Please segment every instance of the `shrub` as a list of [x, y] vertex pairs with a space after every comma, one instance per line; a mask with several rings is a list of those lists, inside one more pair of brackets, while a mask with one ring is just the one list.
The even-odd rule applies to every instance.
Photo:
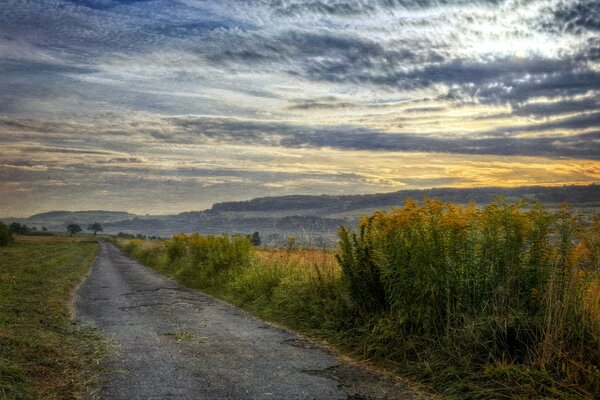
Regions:
[[385, 295], [385, 291], [381, 279], [381, 269], [378, 267], [375, 254], [373, 252], [373, 247], [369, 243], [369, 238], [366, 236], [367, 226], [363, 225], [360, 229], [359, 234], [355, 233], [350, 233], [342, 226], [339, 231], [340, 239], [340, 252], [336, 257], [342, 269], [345, 283], [356, 307], [360, 309], [363, 313], [375, 313], [385, 311], [388, 307], [388, 303]]
[[179, 260], [185, 256], [187, 251], [187, 236], [184, 234], [180, 234], [178, 235], [174, 235], [172, 239], [167, 242], [166, 246], [166, 250], [169, 263], [173, 263]]
[[[511, 363], [547, 372], [565, 384], [565, 391], [572, 382], [590, 388], [597, 384], [599, 376], [594, 366], [600, 363], [600, 332], [598, 328], [597, 307], [585, 305], [598, 302], [598, 297], [586, 302], [585, 293], [591, 294], [592, 282], [598, 282], [598, 221], [587, 230], [566, 206], [552, 214], [540, 204], [510, 203], [500, 199], [481, 210], [472, 205], [462, 206], [426, 199], [423, 205], [408, 200], [403, 208], [375, 214], [362, 220], [358, 234], [342, 230], [338, 259], [354, 305], [373, 315], [374, 311], [386, 311], [377, 321], [365, 319], [379, 345], [389, 343], [389, 353], [403, 347], [402, 340], [410, 337], [422, 343], [436, 343], [436, 357], [443, 353], [449, 365], [461, 364], [471, 370], [501, 363]], [[432, 357], [430, 350], [423, 350], [415, 358]]]
[[4, 246], [12, 242], [12, 237], [11, 233], [8, 228], [4, 223], [0, 222], [0, 246]]
[[272, 263], [268, 264], [255, 263], [249, 267], [244, 269], [235, 275], [228, 287], [228, 292], [238, 305], [250, 305], [254, 308], [259, 307], [266, 307], [271, 302], [274, 291], [280, 284], [285, 272], [280, 266]]

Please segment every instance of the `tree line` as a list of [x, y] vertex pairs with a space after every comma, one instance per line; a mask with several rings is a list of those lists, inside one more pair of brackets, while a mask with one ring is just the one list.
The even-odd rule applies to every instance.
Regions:
[[[42, 234], [38, 232], [49, 232], [46, 226], [42, 226], [40, 231], [37, 227], [28, 227], [27, 225], [16, 222], [13, 222], [8, 225], [0, 221], [0, 246], [6, 245], [12, 242], [14, 235], [21, 235]], [[81, 226], [74, 223], [69, 223], [66, 228], [66, 232], [71, 235], [75, 235], [83, 230]], [[87, 230], [91, 231], [95, 235], [103, 230], [102, 224], [95, 222], [88, 225]]]

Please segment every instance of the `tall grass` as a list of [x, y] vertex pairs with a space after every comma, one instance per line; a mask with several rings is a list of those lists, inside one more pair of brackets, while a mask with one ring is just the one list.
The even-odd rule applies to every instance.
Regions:
[[419, 378], [449, 396], [462, 398], [543, 397], [593, 397], [600, 392], [600, 219], [585, 226], [566, 206], [552, 213], [540, 204], [512, 203], [500, 200], [482, 209], [472, 204], [464, 206], [427, 199], [422, 203], [407, 201], [404, 207], [364, 217], [355, 232], [341, 227], [338, 253], [303, 249], [255, 250], [245, 237], [178, 235], [171, 240], [153, 242], [129, 241], [124, 248], [142, 261], [176, 277], [183, 283], [219, 295], [260, 315], [330, 341], [350, 351]]
[[[410, 200], [403, 208], [373, 214], [361, 221], [359, 233], [350, 233], [342, 228], [339, 259], [347, 286], [357, 309], [368, 319], [373, 310], [381, 310], [381, 315], [371, 323], [381, 345], [380, 351], [417, 362], [417, 374], [434, 382], [454, 368], [455, 379], [488, 380], [506, 384], [506, 396], [513, 394], [515, 385], [527, 391], [522, 395], [583, 395], [600, 391], [600, 332], [597, 325], [599, 299], [596, 287], [598, 279], [598, 219], [587, 230], [565, 206], [553, 214], [537, 203], [526, 209], [524, 203], [496, 202], [481, 210], [473, 205], [463, 206], [427, 199], [422, 206]], [[456, 385], [451, 392], [458, 395], [470, 390], [468, 383], [464, 388]]]

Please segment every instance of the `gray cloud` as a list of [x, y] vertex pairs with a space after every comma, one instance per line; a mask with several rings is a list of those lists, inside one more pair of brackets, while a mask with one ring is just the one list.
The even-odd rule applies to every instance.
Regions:
[[595, 0], [578, 0], [574, 1], [561, 2], [559, 6], [553, 13], [557, 23], [557, 28], [577, 33], [581, 33], [585, 31], [600, 31], [600, 3]]
[[[600, 99], [597, 97], [591, 97], [579, 99], [573, 98], [565, 98], [555, 102], [521, 103], [517, 103], [514, 107], [511, 115], [516, 115], [538, 117], [546, 117], [558, 115], [565, 113], [581, 113], [592, 110], [600, 110]], [[583, 127], [597, 126], [597, 119], [591, 118], [588, 124]]]
[[542, 156], [558, 157], [563, 156], [596, 159], [600, 159], [600, 131], [570, 136], [557, 135], [538, 138], [522, 138], [505, 136], [515, 132], [551, 131], [561, 128], [595, 128], [600, 126], [600, 112], [575, 116], [559, 121], [544, 122], [526, 127], [509, 127], [480, 133], [483, 139], [476, 139], [468, 137], [450, 138], [429, 137], [416, 134], [401, 134], [385, 133], [370, 129], [348, 126], [329, 127], [325, 126], [315, 127], [297, 126], [280, 123], [268, 123], [221, 118], [217, 119], [211, 118], [185, 117], [169, 119], [169, 122], [182, 129], [182, 131], [174, 130], [172, 137], [164, 138], [168, 141], [183, 143], [216, 139], [224, 142], [283, 146], [288, 147], [327, 147], [354, 150], [438, 152], [446, 153]]
[[296, 99], [290, 100], [291, 105], [287, 108], [293, 110], [304, 110], [335, 109], [339, 109], [350, 108], [359, 106], [359, 104], [352, 102], [343, 101], [339, 99], [334, 96], [326, 96], [326, 97], [307, 99]]
[[[175, 202], [188, 206], [196, 198], [224, 201], [229, 196], [264, 194], [268, 183], [280, 191], [328, 191], [348, 180], [356, 191], [379, 180], [377, 176], [315, 172], [302, 162], [291, 163], [299, 172], [262, 171], [261, 163], [278, 163], [279, 157], [264, 155], [283, 151], [288, 158], [327, 147], [349, 157], [366, 149], [374, 159], [389, 151], [501, 156], [544, 156], [551, 162], [570, 157], [596, 161], [600, 155], [600, 75], [597, 64], [600, 54], [598, 1], [588, 0], [533, 0], [528, 2], [448, 0], [255, 0], [248, 1], [94, 0], [6, 0], [0, 10], [0, 139], [3, 144], [0, 196], [19, 189], [25, 202], [30, 191], [44, 192], [59, 205], [67, 198], [58, 188], [67, 186], [81, 202], [107, 193], [127, 205], [135, 204], [137, 196], [156, 190], [165, 207]], [[469, 185], [469, 178], [448, 176], [444, 167], [433, 177], [381, 178], [382, 185]], [[207, 168], [186, 165], [216, 154], [223, 146], [248, 145], [243, 155], [218, 153]], [[208, 195], [208, 187], [220, 188]]]
[[[141, 143], [145, 146], [155, 146], [161, 143], [188, 145], [244, 144], [249, 145], [290, 148], [329, 148], [345, 150], [397, 151], [516, 156], [574, 157], [588, 159], [598, 159], [600, 155], [599, 137], [600, 112], [584, 112], [559, 119], [545, 119], [526, 125], [505, 126], [466, 135], [449, 135], [444, 137], [411, 133], [391, 133], [350, 125], [320, 125], [312, 126], [273, 121], [266, 121], [219, 117], [193, 116], [164, 117], [149, 124], [154, 128], [132, 122], [114, 122], [128, 127], [129, 136], [138, 138], [133, 142], [115, 141], [110, 126], [103, 129], [99, 126], [92, 127], [93, 131], [86, 131], [85, 124], [63, 125], [64, 138], [49, 138], [49, 145], [36, 147], [25, 147], [27, 151], [36, 152], [86, 154], [104, 154], [119, 157], [116, 153], [134, 151]], [[10, 120], [0, 120], [0, 125], [10, 126], [19, 131], [29, 132], [31, 138], [43, 142], [46, 135], [36, 132], [55, 129], [54, 122], [36, 124]], [[87, 135], [97, 131], [95, 139], [86, 142], [86, 146], [75, 149], [67, 146], [74, 131]], [[519, 133], [527, 132], [544, 133], [543, 137], [519, 137]], [[535, 104], [530, 104], [531, 109], [524, 108], [522, 112], [529, 114], [536, 112]], [[574, 131], [582, 130], [581, 134], [562, 135], [563, 130]]]
[[559, 68], [560, 62], [556, 63], [549, 62], [550, 65], [557, 64], [557, 69], [534, 74], [523, 71], [520, 75], [512, 75], [508, 73], [501, 73], [498, 77], [487, 82], [483, 81], [478, 82], [487, 84], [473, 86], [461, 85], [451, 90], [448, 95], [449, 99], [460, 101], [471, 101], [475, 99], [490, 103], [521, 103], [535, 97], [566, 97], [579, 95], [600, 90], [600, 72], [585, 69], [581, 70], [575, 66], [568, 68]]
[[[451, 5], [458, 6], [473, 3], [473, 1], [465, 0], [360, 0], [356, 1], [338, 0], [325, 0], [305, 1], [301, 0], [291, 1], [277, 1], [267, 2], [274, 10], [277, 15], [290, 16], [300, 16], [309, 13], [326, 15], [331, 16], [353, 16], [369, 14], [377, 10], [406, 9], [413, 9], [436, 8]], [[497, 5], [504, 0], [485, 0], [483, 4]]]

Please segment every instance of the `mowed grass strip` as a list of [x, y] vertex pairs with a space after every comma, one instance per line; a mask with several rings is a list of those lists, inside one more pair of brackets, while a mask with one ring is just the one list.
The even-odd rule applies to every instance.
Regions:
[[0, 247], [0, 398], [8, 400], [19, 399], [81, 399], [93, 376], [91, 369], [92, 361], [98, 357], [101, 346], [98, 336], [92, 330], [79, 327], [71, 320], [71, 302], [74, 289], [86, 275], [95, 257], [98, 246], [96, 242], [86, 239], [50, 238], [44, 237], [40, 240], [29, 237], [19, 239], [5, 247]]

